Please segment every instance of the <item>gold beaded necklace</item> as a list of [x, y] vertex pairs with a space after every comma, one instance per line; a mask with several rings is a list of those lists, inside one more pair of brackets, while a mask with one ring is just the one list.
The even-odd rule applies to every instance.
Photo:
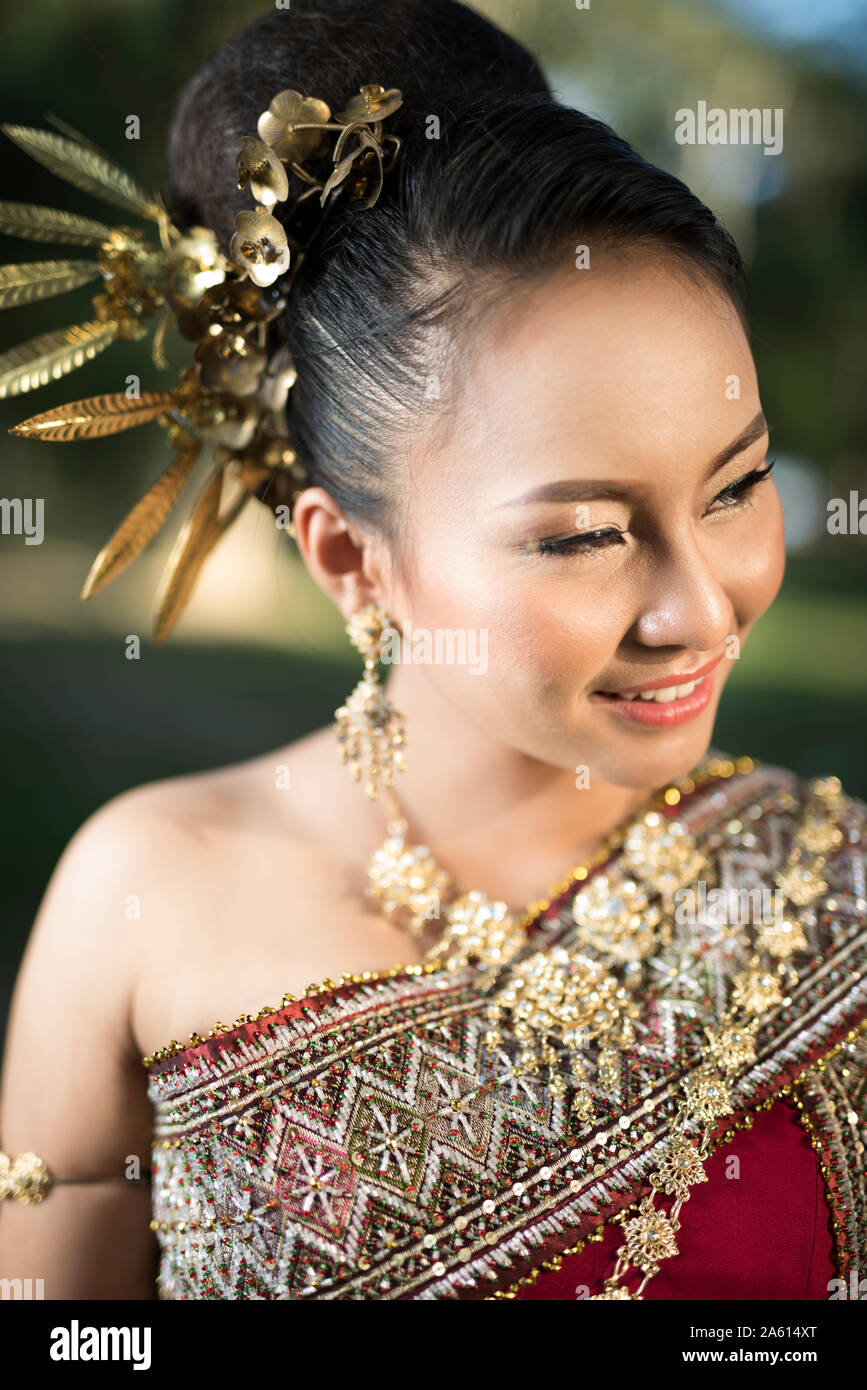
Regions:
[[662, 808], [676, 806], [686, 796], [713, 779], [751, 770], [755, 761], [744, 757], [736, 762], [709, 754], [691, 774], [650, 794], [642, 811], [607, 835], [596, 852], [550, 889], [548, 898], [529, 903], [521, 914], [512, 913], [504, 902], [491, 900], [478, 889], [457, 894], [450, 875], [438, 864], [426, 845], [407, 843], [408, 825], [390, 783], [381, 790], [387, 810], [387, 838], [372, 856], [368, 871], [368, 895], [378, 900], [383, 914], [390, 918], [400, 917], [406, 930], [415, 940], [420, 938], [432, 920], [444, 919], [444, 927], [435, 944], [426, 952], [425, 959], [434, 968], [440, 967], [455, 972], [474, 960], [490, 966], [505, 965], [526, 941], [526, 927], [573, 886], [580, 886], [600, 864], [604, 863], [649, 814], [660, 825]]

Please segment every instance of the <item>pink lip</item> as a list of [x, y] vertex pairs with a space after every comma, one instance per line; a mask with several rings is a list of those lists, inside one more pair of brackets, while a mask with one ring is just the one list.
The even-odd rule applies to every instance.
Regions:
[[686, 684], [703, 676], [713, 669], [722, 658], [723, 652], [721, 654], [693, 672], [675, 673], [636, 685], [623, 687], [617, 687], [617, 694], [635, 694], [645, 691]]
[[[661, 704], [654, 701], [630, 700], [594, 692], [589, 698], [595, 703], [602, 705], [613, 714], [635, 723], [658, 728], [666, 728], [686, 722], [700, 714], [707, 706], [712, 698], [714, 682], [712, 676], [704, 676], [690, 695]], [[658, 682], [653, 686], [645, 686], [641, 689], [657, 688], [664, 683]], [[679, 683], [687, 683], [684, 678]]]

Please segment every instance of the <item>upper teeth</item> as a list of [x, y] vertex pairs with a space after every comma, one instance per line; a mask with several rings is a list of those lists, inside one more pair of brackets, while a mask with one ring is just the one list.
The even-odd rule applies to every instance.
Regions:
[[627, 700], [634, 700], [638, 698], [646, 701], [669, 702], [677, 698], [682, 698], [692, 693], [699, 683], [698, 679], [685, 684], [638, 692], [631, 694], [624, 694], [620, 697]]

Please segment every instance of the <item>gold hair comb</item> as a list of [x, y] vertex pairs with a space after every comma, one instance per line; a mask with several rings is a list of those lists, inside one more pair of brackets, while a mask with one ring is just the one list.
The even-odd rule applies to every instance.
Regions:
[[[152, 357], [155, 367], [166, 369], [165, 340], [171, 322], [196, 349], [174, 390], [141, 392], [136, 382], [124, 392], [87, 398], [47, 410], [12, 427], [11, 434], [54, 442], [102, 437], [154, 421], [165, 429], [175, 457], [98, 553], [81, 594], [88, 599], [131, 563], [163, 526], [204, 447], [211, 449], [213, 466], [170, 555], [157, 608], [154, 638], [163, 642], [183, 611], [207, 557], [252, 495], [284, 510], [289, 529], [293, 502], [306, 480], [288, 436], [285, 405], [296, 374], [279, 324], [294, 278], [333, 201], [341, 195], [357, 210], [374, 206], [401, 144], [398, 136], [382, 134], [382, 123], [403, 104], [400, 90], [368, 83], [333, 118], [327, 103], [290, 89], [276, 95], [258, 121], [258, 138], [244, 137], [237, 158], [239, 189], [250, 188], [256, 207], [237, 215], [228, 258], [220, 252], [214, 231], [200, 225], [181, 232], [158, 197], [151, 196], [84, 137], [62, 125], [63, 135], [9, 124], [0, 127], [8, 137], [49, 170], [87, 192], [157, 226], [155, 239], [130, 226], [112, 227], [88, 217], [31, 204], [0, 202], [0, 231], [25, 239], [94, 248], [93, 258], [29, 262], [0, 267], [0, 308], [22, 305], [102, 280], [89, 321], [43, 333], [0, 356], [0, 398], [22, 394], [70, 373], [115, 342], [143, 338], [153, 326]], [[297, 209], [318, 193], [322, 216], [306, 239], [291, 230]], [[273, 215], [274, 206], [288, 202], [284, 223]], [[290, 175], [304, 188], [290, 201]]]

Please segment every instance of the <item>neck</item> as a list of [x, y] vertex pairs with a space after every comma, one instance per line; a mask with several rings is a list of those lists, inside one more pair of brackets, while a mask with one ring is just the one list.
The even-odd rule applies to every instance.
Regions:
[[493, 739], [483, 728], [461, 717], [414, 664], [404, 663], [393, 667], [387, 683], [388, 698], [406, 716], [406, 770], [397, 776], [394, 787], [399, 805], [408, 823], [408, 840], [429, 844], [438, 860], [458, 879], [489, 862], [491, 876], [517, 855], [529, 882], [540, 889], [575, 863], [590, 856], [609, 834], [639, 811], [654, 789], [638, 790], [595, 781], [585, 789], [577, 789], [574, 770], [554, 767]]

